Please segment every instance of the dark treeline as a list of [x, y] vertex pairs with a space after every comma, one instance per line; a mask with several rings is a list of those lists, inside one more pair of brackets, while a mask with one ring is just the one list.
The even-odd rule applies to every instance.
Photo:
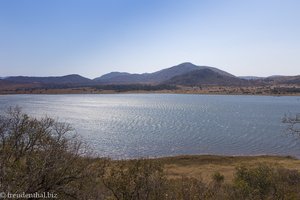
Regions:
[[300, 88], [292, 87], [276, 87], [274, 88], [270, 91], [274, 94], [287, 94], [300, 93]]
[[169, 90], [176, 90], [178, 86], [163, 84], [156, 85], [138, 84], [134, 84], [114, 85], [86, 85], [66, 84], [46, 84], [48, 85], [44, 85], [36, 87], [31, 88], [17, 89], [17, 91], [31, 91], [37, 89], [47, 90], [48, 89], [71, 89], [78, 88], [76, 89], [88, 88], [86, 87], [96, 90], [111, 90], [117, 92], [137, 91], [150, 91]]
[[150, 91], [167, 90], [173, 90], [177, 89], [177, 87], [172, 85], [162, 84], [158, 85], [154, 85], [136, 84], [130, 84], [126, 85], [101, 85], [95, 86], [93, 87], [99, 90], [112, 90], [118, 92], [135, 91]]

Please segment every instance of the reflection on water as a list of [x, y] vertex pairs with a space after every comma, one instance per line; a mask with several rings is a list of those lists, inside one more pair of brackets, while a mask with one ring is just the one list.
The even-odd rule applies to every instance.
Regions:
[[0, 108], [2, 113], [8, 106], [20, 105], [24, 111], [38, 117], [46, 115], [56, 118], [62, 121], [70, 123], [90, 146], [101, 155], [117, 158], [151, 157], [184, 154], [214, 154], [237, 155], [278, 154], [300, 156], [300, 140], [293, 136], [284, 134], [285, 125], [280, 122], [285, 113], [300, 113], [300, 104], [299, 97], [244, 96], [208, 95], [151, 94], [132, 94], [92, 95], [82, 95], [12, 95], [0, 96]]

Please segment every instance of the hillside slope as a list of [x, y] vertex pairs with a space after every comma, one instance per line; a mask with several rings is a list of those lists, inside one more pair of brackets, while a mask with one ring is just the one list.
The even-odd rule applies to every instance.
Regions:
[[166, 84], [178, 85], [189, 86], [210, 85], [217, 85], [228, 86], [235, 85], [233, 86], [245, 85], [249, 84], [249, 81], [245, 80], [235, 77], [231, 76], [223, 75], [212, 70], [213, 69], [205, 68], [207, 69], [194, 70], [196, 71], [189, 72], [182, 75], [176, 76], [167, 81], [163, 82]]

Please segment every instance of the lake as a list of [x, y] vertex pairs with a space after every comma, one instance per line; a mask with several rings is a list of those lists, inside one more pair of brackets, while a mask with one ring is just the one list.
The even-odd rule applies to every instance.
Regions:
[[263, 154], [300, 156], [300, 138], [285, 133], [286, 125], [280, 122], [285, 114], [292, 114], [300, 113], [300, 97], [284, 96], [279, 97], [267, 96], [194, 95], [178, 94], [81, 94], [77, 95], [0, 95], [0, 113], [10, 106], [20, 105], [26, 113], [38, 117], [46, 115], [71, 124], [83, 140], [87, 142], [95, 152], [102, 156], [108, 156], [112, 158], [156, 157], [189, 154], [247, 155], [259, 155]]

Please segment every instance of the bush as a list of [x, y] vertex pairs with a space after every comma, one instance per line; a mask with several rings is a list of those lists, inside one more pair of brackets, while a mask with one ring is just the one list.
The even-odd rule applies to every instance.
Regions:
[[164, 199], [164, 193], [166, 178], [163, 171], [163, 167], [160, 163], [153, 160], [140, 159], [138, 160], [124, 161], [120, 161], [112, 162], [107, 166], [104, 174], [103, 175], [103, 182], [106, 187], [110, 191], [115, 199], [120, 199], [124, 200], [131, 199], [140, 199], [149, 200]]
[[290, 170], [278, 167], [274, 168], [264, 164], [261, 164], [255, 168], [239, 167], [235, 175], [234, 186], [236, 190], [237, 195], [244, 199], [300, 199], [300, 192], [299, 188], [300, 184], [300, 173], [295, 170]]
[[215, 172], [212, 176], [213, 181], [217, 184], [219, 184], [223, 183], [225, 178], [224, 179], [224, 175], [220, 174], [219, 172]]
[[180, 178], [182, 179], [173, 179], [169, 180], [167, 186], [168, 188], [166, 196], [166, 199], [170, 200], [173, 199], [192, 200], [205, 199], [206, 194], [207, 190], [207, 185], [200, 180], [194, 178], [184, 177]]

